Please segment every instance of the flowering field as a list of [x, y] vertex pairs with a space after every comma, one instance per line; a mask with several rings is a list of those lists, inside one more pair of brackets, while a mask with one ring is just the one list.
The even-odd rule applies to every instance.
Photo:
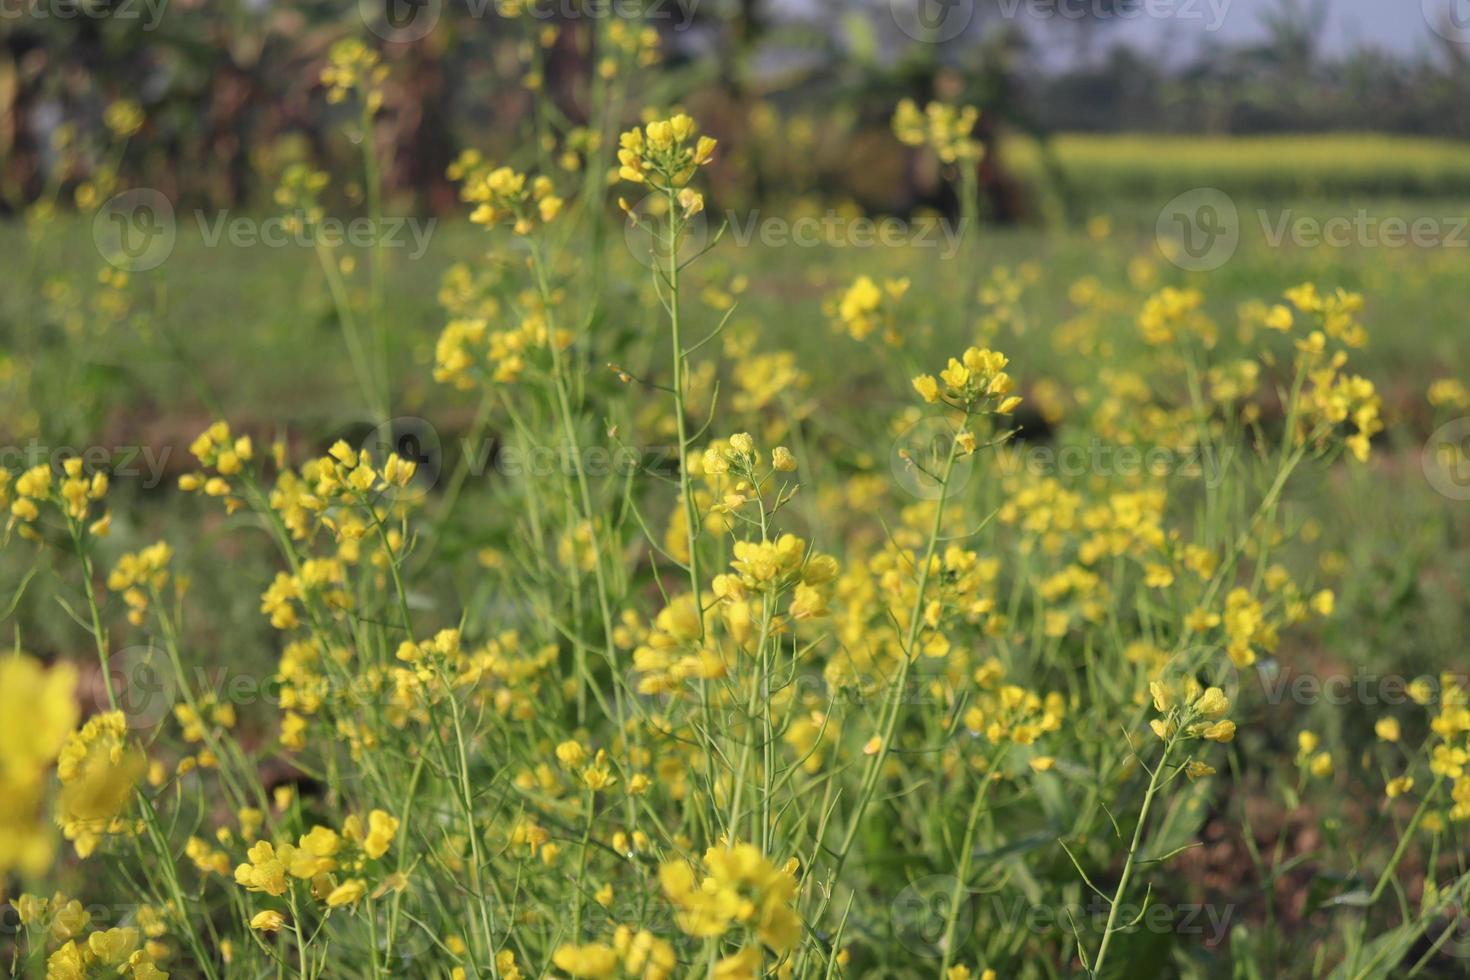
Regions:
[[[0, 230], [13, 278], [0, 303], [4, 654], [0, 663], [0, 959], [17, 977], [240, 977], [1313, 977], [1464, 976], [1470, 968], [1470, 709], [1465, 664], [1470, 425], [1462, 315], [1470, 295], [1453, 223], [1385, 203], [1384, 216], [1438, 221], [1436, 242], [1311, 244], [1320, 212], [1270, 213], [1217, 263], [1147, 219], [1098, 209], [1083, 231], [1046, 234], [984, 222], [973, 108], [896, 101], [889, 136], [941, 176], [957, 209], [888, 224], [801, 199], [749, 216], [716, 211], [711, 184], [727, 146], [678, 106], [642, 111], [613, 83], [586, 128], [541, 119], [509, 161], [466, 150], [451, 167], [464, 217], [441, 225], [386, 216], [372, 134], [390, 74], [373, 50], [350, 40], [334, 46], [320, 81], [363, 157], [351, 175], [283, 166], [271, 214], [165, 213], [107, 171]], [[95, 156], [122, 155], [145, 119], [119, 101]], [[624, 33], [607, 80], [648, 60], [650, 39]]]

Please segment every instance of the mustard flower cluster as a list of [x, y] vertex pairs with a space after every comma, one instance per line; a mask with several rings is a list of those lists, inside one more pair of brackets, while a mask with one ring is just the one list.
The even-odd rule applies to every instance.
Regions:
[[892, 120], [893, 132], [903, 144], [918, 147], [929, 147], [945, 164], [974, 163], [983, 156], [984, 147], [972, 134], [980, 116], [979, 110], [973, 106], [956, 106], [938, 101], [930, 101], [922, 111], [912, 99], [904, 99], [897, 104]]

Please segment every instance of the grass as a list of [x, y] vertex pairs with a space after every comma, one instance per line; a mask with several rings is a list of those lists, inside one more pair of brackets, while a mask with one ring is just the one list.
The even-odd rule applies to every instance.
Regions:
[[[191, 371], [225, 410], [289, 417], [323, 433], [361, 420], [349, 391], [353, 384], [328, 294], [308, 248], [207, 246], [193, 221], [184, 221], [173, 254], [149, 284], [138, 311], [159, 333], [144, 338], [150, 355], [136, 357], [138, 338], [125, 328], [98, 336], [84, 353], [89, 401], [108, 416], [143, 406], [156, 415], [208, 413]], [[1470, 369], [1454, 311], [1470, 300], [1470, 283], [1459, 273], [1470, 243], [1439, 248], [1273, 245], [1267, 233], [1285, 219], [1320, 222], [1365, 213], [1378, 221], [1434, 219], [1449, 237], [1461, 215], [1470, 216], [1470, 199], [1416, 200], [1388, 197], [1340, 206], [1313, 197], [1283, 205], [1264, 199], [1240, 198], [1241, 246], [1235, 258], [1208, 276], [1210, 311], [1228, 319], [1240, 304], [1315, 278], [1363, 292], [1374, 309], [1392, 310], [1395, 321], [1413, 327], [1380, 331], [1367, 355], [1372, 370], [1416, 385], [1426, 373], [1463, 377]], [[826, 349], [828, 333], [818, 321], [820, 302], [850, 270], [909, 275], [921, 287], [944, 266], [938, 249], [845, 249], [841, 269], [819, 248], [762, 245], [758, 236], [742, 247], [727, 235], [702, 278], [713, 286], [742, 273], [752, 283], [737, 316], [778, 326], [783, 344], [812, 355]], [[1151, 252], [1159, 205], [1102, 199], [1092, 213], [1109, 216], [1109, 237], [1099, 242], [1082, 233], [1053, 233], [1030, 227], [983, 227], [978, 244], [981, 268], [1036, 266], [1038, 279], [1027, 298], [1027, 313], [1038, 329], [1019, 339], [1029, 357], [1053, 360], [1044, 329], [1073, 313], [1067, 288], [1079, 279], [1122, 280], [1134, 255]], [[414, 260], [390, 252], [387, 300], [395, 362], [428, 366], [442, 315], [434, 301], [444, 269], [485, 248], [481, 229], [453, 219], [436, 223], [424, 256]], [[0, 310], [18, 357], [44, 362], [49, 353], [72, 359], [53, 324], [31, 304], [43, 281], [64, 281], [81, 290], [94, 278], [92, 262], [53, 261], [93, 253], [88, 223], [76, 220], [54, 235], [48, 271], [0, 298]], [[398, 373], [399, 403], [413, 409], [439, 396], [433, 385], [405, 369]], [[0, 244], [10, 255], [29, 252], [20, 225], [0, 225]], [[795, 301], [809, 313], [791, 324], [778, 314]], [[614, 302], [632, 299], [637, 281], [624, 278]], [[1186, 282], [1189, 277], [1158, 261], [1162, 275]], [[103, 427], [96, 418], [73, 436], [96, 435]], [[192, 371], [181, 370], [173, 357], [182, 356]]]

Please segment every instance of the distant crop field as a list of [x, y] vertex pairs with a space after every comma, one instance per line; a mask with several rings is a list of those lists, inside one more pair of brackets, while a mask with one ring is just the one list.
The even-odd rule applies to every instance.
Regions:
[[1235, 193], [1276, 198], [1345, 195], [1441, 196], [1470, 193], [1470, 143], [1372, 134], [1340, 134], [1228, 137], [1060, 134], [1042, 143], [1028, 137], [1010, 136], [1002, 143], [1003, 160], [1023, 181], [1036, 186], [1061, 176], [1071, 185], [1097, 197], [1167, 197], [1195, 187], [1208, 186]]

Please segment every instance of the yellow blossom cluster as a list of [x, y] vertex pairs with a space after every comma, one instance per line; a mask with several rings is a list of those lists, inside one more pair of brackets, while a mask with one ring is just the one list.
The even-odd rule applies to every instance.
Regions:
[[[1220, 687], [1202, 688], [1191, 675], [1177, 680], [1160, 679], [1150, 682], [1150, 692], [1154, 708], [1161, 716], [1150, 721], [1150, 727], [1161, 740], [1171, 744], [1178, 739], [1199, 739], [1221, 743], [1233, 741], [1236, 731], [1235, 723], [1224, 716], [1230, 711], [1231, 702]], [[1214, 770], [1199, 762], [1187, 773], [1192, 777], [1211, 774]]]
[[912, 99], [903, 99], [898, 104], [891, 122], [894, 133], [903, 144], [918, 147], [929, 147], [945, 164], [975, 163], [984, 155], [984, 145], [973, 136], [975, 127], [981, 115], [975, 106], [956, 106], [938, 101], [930, 101], [922, 111]]
[[58, 821], [66, 839], [72, 841], [78, 855], [85, 857], [92, 853], [106, 835], [131, 834], [136, 829], [134, 823], [123, 816], [131, 801], [135, 785], [146, 767], [145, 757], [130, 741], [126, 719], [122, 711], [111, 711], [93, 716], [79, 729], [68, 736], [57, 759], [57, 773], [62, 789], [58, 810]]
[[[668, 191], [686, 189], [698, 168], [711, 162], [717, 143], [713, 137], [698, 135], [698, 129], [692, 117], [681, 113], [667, 119], [649, 122], [646, 126], [625, 131], [619, 139], [619, 177], [635, 183], [647, 183], [655, 189]], [[693, 197], [681, 198], [680, 204], [691, 214], [696, 192], [690, 191]]]
[[881, 286], [869, 276], [861, 275], [840, 294], [824, 305], [824, 311], [831, 319], [834, 331], [845, 332], [855, 340], [862, 341], [879, 330], [883, 339], [889, 346], [903, 346], [906, 326], [900, 317], [898, 307], [911, 285], [908, 278], [886, 279]]
[[78, 711], [74, 698], [76, 671], [65, 665], [46, 670], [33, 658], [17, 651], [0, 656], [0, 878], [17, 869], [29, 875], [40, 875], [49, 865], [54, 851], [44, 818], [48, 774], [75, 725]]
[[[675, 905], [678, 928], [690, 936], [707, 939], [721, 936], [733, 929], [747, 929], [761, 944], [779, 953], [788, 950], [800, 935], [800, 922], [792, 906], [797, 887], [795, 858], [778, 867], [753, 844], [739, 842], [729, 845], [717, 844], [706, 850], [699, 868], [679, 859], [661, 865], [658, 876], [665, 896]], [[747, 946], [730, 956], [743, 963], [753, 958], [756, 965], [763, 959], [760, 945]]]
[[1202, 310], [1204, 298], [1199, 289], [1166, 287], [1146, 300], [1138, 316], [1139, 331], [1147, 344], [1158, 346], [1176, 343], [1182, 336], [1194, 337], [1206, 347], [1213, 347], [1217, 340], [1217, 326]]
[[1058, 692], [1049, 692], [1043, 696], [1016, 684], [1003, 683], [1007, 669], [993, 656], [975, 670], [974, 677], [978, 692], [973, 704], [965, 713], [963, 723], [969, 731], [984, 736], [992, 745], [1008, 742], [1023, 746], [1032, 746], [1045, 734], [1059, 731], [1066, 713], [1065, 698]]
[[107, 583], [109, 590], [121, 593], [128, 608], [128, 621], [136, 626], [141, 625], [150, 606], [152, 596], [161, 593], [169, 578], [169, 565], [173, 555], [171, 546], [164, 540], [138, 551], [122, 555], [108, 576]]
[[34, 538], [37, 534], [32, 526], [41, 516], [40, 504], [53, 504], [71, 525], [86, 529], [92, 536], [105, 537], [110, 529], [111, 519], [107, 513], [90, 520], [91, 505], [105, 497], [109, 486], [108, 475], [99, 471], [87, 476], [81, 458], [71, 457], [63, 462], [61, 479], [57, 480], [49, 464], [37, 464], [12, 479], [7, 470], [0, 477], [0, 500], [11, 497], [8, 530], [19, 526], [18, 534]]
[[328, 102], [341, 103], [352, 94], [357, 94], [363, 101], [364, 109], [369, 115], [374, 114], [381, 108], [384, 98], [384, 85], [389, 73], [379, 54], [357, 38], [345, 38], [333, 43], [328, 52], [328, 63], [320, 72], [320, 83], [327, 88]]
[[450, 173], [463, 173], [461, 196], [463, 200], [475, 206], [470, 215], [471, 222], [490, 228], [509, 222], [517, 235], [528, 235], [539, 226], [554, 221], [564, 207], [564, 200], [556, 195], [554, 185], [550, 178], [543, 175], [531, 179], [507, 166], [493, 167], [480, 160], [473, 150], [470, 156], [462, 156]]
[[678, 962], [672, 945], [645, 929], [635, 929], [626, 925], [619, 925], [614, 932], [610, 943], [564, 944], [553, 953], [553, 964], [573, 977], [584, 978], [615, 977], [621, 970], [624, 975], [642, 980], [666, 980], [673, 975]]
[[960, 358], [951, 358], [937, 380], [933, 375], [921, 374], [913, 379], [913, 388], [930, 404], [940, 403], [971, 413], [988, 410], [1000, 415], [1011, 414], [1023, 399], [1010, 393], [1014, 388], [1014, 382], [1005, 370], [1008, 360], [1004, 354], [985, 348], [970, 347]]
[[[357, 903], [368, 891], [364, 876], [376, 873], [374, 863], [386, 855], [398, 832], [399, 820], [381, 809], [371, 810], [365, 823], [355, 814], [349, 815], [339, 832], [320, 824], [298, 837], [297, 844], [257, 841], [246, 850], [246, 860], [234, 868], [234, 881], [246, 890], [278, 898], [284, 896], [296, 880], [308, 883], [310, 895], [330, 909]], [[278, 910], [264, 909], [251, 922], [257, 930], [272, 931], [280, 927], [285, 918]], [[375, 896], [391, 890], [400, 890], [406, 883], [399, 874], [384, 874]]]
[[288, 212], [286, 219], [289, 230], [298, 233], [308, 227], [319, 223], [326, 213], [319, 201], [320, 194], [329, 184], [329, 175], [304, 163], [294, 161], [284, 169], [279, 183], [273, 194], [274, 202]]

